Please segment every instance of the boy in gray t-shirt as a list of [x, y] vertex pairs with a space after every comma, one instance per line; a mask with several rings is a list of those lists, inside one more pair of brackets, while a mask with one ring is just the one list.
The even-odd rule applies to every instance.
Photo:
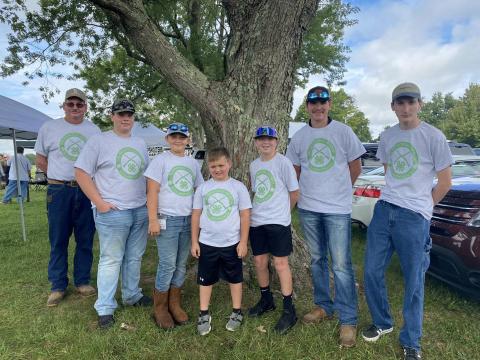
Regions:
[[232, 301], [232, 313], [226, 325], [226, 330], [235, 331], [241, 325], [243, 318], [241, 310], [243, 273], [242, 268], [242, 258], [246, 257], [251, 204], [250, 198], [247, 188], [239, 181], [229, 177], [229, 171], [232, 165], [229, 153], [225, 148], [217, 148], [209, 151], [207, 160], [210, 173], [212, 178], [199, 186], [195, 193], [191, 220], [192, 228], [191, 238], [192, 242], [191, 252], [193, 256], [199, 260], [197, 282], [200, 288], [200, 312], [197, 324], [197, 330], [200, 335], [207, 335], [211, 330], [211, 317], [208, 310], [213, 286], [221, 277], [229, 283]]
[[[367, 233], [367, 245], [365, 257], [365, 293], [373, 324], [361, 333], [365, 341], [374, 342], [383, 335], [393, 331], [393, 320], [389, 310], [385, 280], [385, 272], [394, 251], [399, 255], [405, 285], [403, 313], [404, 324], [400, 332], [400, 342], [406, 360], [420, 359], [420, 343], [422, 328], [425, 272], [429, 267], [431, 242], [429, 231], [433, 206], [439, 202], [449, 190], [451, 183], [451, 165], [453, 161], [445, 136], [436, 128], [421, 121], [418, 117], [422, 104], [420, 90], [417, 85], [410, 83], [399, 84], [393, 91], [391, 107], [400, 122], [381, 134], [377, 156], [384, 165], [386, 184], [375, 207], [374, 214]], [[438, 182], [432, 191], [432, 185], [436, 175]]]
[[292, 298], [293, 287], [288, 258], [292, 251], [291, 216], [291, 210], [295, 205], [298, 198], [299, 188], [295, 170], [290, 160], [281, 154], [277, 153], [278, 137], [276, 129], [269, 126], [261, 126], [256, 130], [254, 142], [260, 156], [250, 164], [250, 172], [252, 191], [254, 193], [250, 232], [250, 243], [254, 257], [257, 276], [261, 297], [257, 304], [249, 310], [249, 316], [257, 317], [275, 308], [274, 302], [269, 283], [269, 253], [273, 256], [274, 265], [280, 281], [281, 290], [283, 297], [283, 310], [282, 315], [273, 329], [277, 332], [283, 334], [296, 324], [297, 318]]

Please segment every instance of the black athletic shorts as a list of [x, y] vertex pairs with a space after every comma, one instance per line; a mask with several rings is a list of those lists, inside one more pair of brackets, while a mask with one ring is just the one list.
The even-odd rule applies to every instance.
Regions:
[[242, 259], [238, 257], [236, 248], [238, 244], [226, 247], [215, 247], [200, 243], [200, 254], [198, 266], [197, 284], [207, 286], [215, 284], [220, 278], [232, 284], [243, 282], [243, 272]]
[[292, 251], [292, 234], [290, 225], [286, 226], [275, 224], [269, 224], [267, 225], [263, 225], [256, 227], [251, 227], [249, 232], [250, 242], [253, 254], [255, 256], [269, 253], [276, 257], [284, 257], [290, 255]]

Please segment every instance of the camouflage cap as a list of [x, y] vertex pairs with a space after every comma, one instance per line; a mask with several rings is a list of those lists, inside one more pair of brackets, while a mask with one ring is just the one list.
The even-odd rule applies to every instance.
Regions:
[[72, 89], [67, 90], [65, 94], [65, 101], [69, 99], [69, 98], [76, 97], [84, 101], [85, 102], [87, 102], [87, 97], [85, 93], [79, 89], [75, 88], [70, 88]]
[[397, 98], [402, 97], [409, 97], [421, 99], [421, 95], [419, 87], [415, 84], [414, 83], [406, 82], [407, 83], [398, 84], [400, 85], [396, 86], [392, 93], [392, 102], [394, 102]]

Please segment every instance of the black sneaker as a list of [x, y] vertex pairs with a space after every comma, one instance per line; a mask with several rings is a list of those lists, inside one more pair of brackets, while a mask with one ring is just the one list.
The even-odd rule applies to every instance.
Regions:
[[381, 336], [389, 333], [393, 331], [393, 327], [382, 329], [374, 325], [371, 325], [371, 326], [362, 332], [362, 336], [365, 341], [370, 342], [374, 342], [378, 340]]
[[132, 306], [137, 307], [149, 307], [153, 306], [153, 300], [149, 296], [143, 295], [137, 302], [132, 305]]
[[98, 327], [101, 329], [107, 329], [113, 326], [115, 321], [113, 315], [100, 315], [102, 316], [98, 316]]
[[421, 359], [421, 355], [420, 354], [417, 350], [412, 348], [408, 348], [404, 347], [403, 349], [404, 355], [404, 360], [419, 360]]
[[280, 334], [284, 334], [290, 329], [294, 326], [297, 321], [297, 317], [296, 314], [295, 309], [292, 305], [292, 309], [288, 310], [284, 309], [280, 318], [274, 328], [274, 331]]
[[270, 300], [265, 300], [261, 298], [255, 306], [249, 309], [248, 314], [251, 317], [258, 317], [262, 315], [267, 312], [275, 310], [275, 305], [272, 296]]

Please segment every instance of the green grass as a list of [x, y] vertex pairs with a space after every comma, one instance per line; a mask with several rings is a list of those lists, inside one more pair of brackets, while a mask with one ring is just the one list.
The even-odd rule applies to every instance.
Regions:
[[[271, 330], [279, 315], [280, 309], [260, 319], [247, 319], [239, 332], [231, 333], [224, 328], [230, 309], [228, 287], [222, 283], [215, 287], [212, 301], [213, 331], [206, 337], [197, 336], [194, 322], [169, 332], [160, 331], [152, 322], [150, 309], [119, 307], [116, 313], [116, 327], [106, 332], [96, 329], [96, 314], [93, 308], [95, 298], [81, 298], [70, 288], [66, 300], [56, 308], [47, 308], [45, 304], [49, 291], [47, 272], [49, 249], [45, 204], [45, 192], [32, 192], [32, 201], [25, 206], [28, 243], [21, 241], [18, 208], [16, 204], [0, 207], [0, 359], [45, 359], [54, 358], [77, 359], [305, 359], [401, 359], [401, 352], [398, 342], [403, 290], [399, 264], [395, 257], [388, 273], [389, 291], [392, 309], [397, 324], [393, 333], [374, 344], [366, 344], [359, 336], [357, 346], [352, 349], [340, 349], [337, 342], [338, 324], [334, 321], [312, 326], [298, 324], [285, 336], [275, 335]], [[461, 297], [439, 282], [427, 277], [423, 347], [423, 359], [478, 359], [480, 305]], [[370, 320], [363, 293], [362, 272], [365, 233], [354, 226], [353, 241], [355, 271], [360, 284], [359, 328], [366, 326]], [[143, 263], [142, 286], [148, 295], [153, 289], [157, 260], [155, 242], [150, 238]], [[185, 292], [185, 307], [192, 318], [196, 316], [198, 307], [197, 289], [193, 270], [188, 273]], [[300, 316], [309, 310], [312, 304], [311, 290], [297, 295], [296, 304]], [[244, 307], [252, 306], [257, 297], [257, 290], [246, 288], [244, 298]], [[95, 240], [95, 259], [92, 274], [95, 281], [99, 241]], [[126, 323], [134, 329], [129, 331], [119, 329], [120, 323]], [[282, 303], [276, 294], [277, 306]], [[263, 326], [266, 332], [258, 330]]]

